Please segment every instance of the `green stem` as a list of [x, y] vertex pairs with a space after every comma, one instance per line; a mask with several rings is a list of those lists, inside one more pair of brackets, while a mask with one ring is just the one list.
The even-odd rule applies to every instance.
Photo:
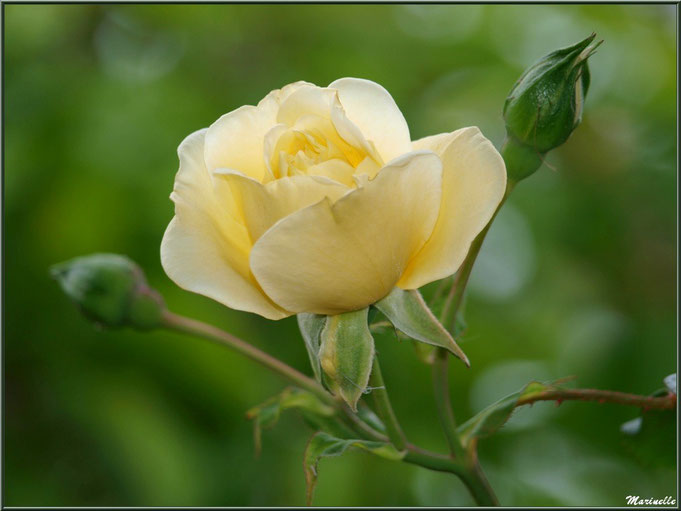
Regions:
[[403, 460], [408, 463], [420, 466], [431, 470], [443, 472], [448, 472], [456, 475], [463, 479], [463, 473], [464, 471], [460, 464], [448, 457], [425, 451], [420, 449], [416, 449], [411, 446], [408, 450]]
[[397, 419], [392, 407], [385, 385], [381, 372], [377, 356], [374, 356], [373, 365], [369, 383], [372, 388], [371, 394], [373, 397], [377, 415], [384, 423], [388, 437], [395, 447], [401, 451], [406, 449], [407, 442], [406, 437]]
[[467, 468], [461, 476], [462, 480], [467, 487], [479, 506], [485, 506], [490, 507], [499, 505], [498, 500], [483, 471], [478, 459], [477, 450], [477, 439], [474, 439], [471, 443], [468, 450], [468, 457], [466, 465]]
[[[504, 196], [487, 225], [474, 240], [465, 259], [457, 273], [456, 278], [447, 296], [440, 318], [442, 323], [451, 330], [453, 330], [456, 317], [462, 304], [465, 291], [472, 269], [491, 224], [501, 208], [513, 187], [512, 183], [508, 182]], [[441, 423], [450, 448], [451, 455], [461, 458], [461, 449], [450, 399], [449, 394], [449, 385], [447, 377], [448, 367], [448, 354], [446, 350], [438, 347], [433, 366], [433, 377], [435, 396]]]
[[507, 136], [501, 148], [500, 152], [505, 162], [508, 176], [513, 176], [516, 182], [528, 177], [536, 171], [540, 167], [544, 160], [544, 153], [540, 153], [535, 149], [523, 144], [514, 138]]
[[[451, 405], [449, 393], [448, 368], [449, 356], [448, 352], [441, 348], [437, 348], [433, 365], [433, 381], [434, 393], [441, 424], [449, 446], [451, 456], [459, 461], [464, 459], [465, 453], [457, 432], [455, 417]], [[483, 243], [492, 223], [515, 184], [509, 180], [503, 197], [489, 222], [473, 241], [466, 257], [459, 270], [447, 296], [440, 318], [442, 323], [452, 331], [454, 330], [456, 318], [463, 302], [466, 287], [475, 262]], [[497, 500], [477, 460], [477, 455], [473, 446], [473, 451], [469, 456], [469, 461], [462, 473], [461, 478], [479, 505], [498, 505]]]
[[407, 447], [407, 452], [403, 461], [423, 467], [431, 470], [451, 473], [459, 477], [467, 488], [477, 504], [476, 505], [490, 507], [499, 505], [498, 501], [478, 462], [476, 457], [463, 462], [458, 461], [451, 458], [430, 452], [408, 444]]
[[324, 402], [332, 406], [338, 406], [337, 401], [319, 384], [314, 380], [290, 366], [246, 342], [218, 328], [200, 321], [165, 311], [162, 320], [165, 327], [171, 330], [197, 336], [226, 346], [265, 366], [272, 371], [281, 375], [290, 380], [302, 388], [312, 392]]
[[458, 434], [456, 422], [451, 405], [448, 376], [448, 351], [439, 348], [436, 352], [432, 366], [433, 387], [436, 404], [440, 420], [452, 457], [458, 460], [463, 460], [465, 453]]
[[438, 349], [433, 364], [433, 375], [434, 393], [440, 419], [449, 447], [453, 464], [457, 467], [457, 471], [448, 470], [459, 476], [479, 506], [498, 506], [498, 501], [482, 470], [477, 459], [475, 445], [467, 452], [462, 445], [457, 431], [457, 427], [451, 404], [449, 393], [448, 371], [449, 353], [443, 349]]

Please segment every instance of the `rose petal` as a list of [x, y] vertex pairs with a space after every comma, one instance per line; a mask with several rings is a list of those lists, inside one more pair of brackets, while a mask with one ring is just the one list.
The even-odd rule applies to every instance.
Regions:
[[274, 304], [262, 291], [250, 272], [248, 257], [251, 245], [247, 230], [234, 216], [237, 212], [232, 197], [216, 195], [210, 175], [204, 163], [204, 140], [207, 129], [190, 134], [179, 146], [180, 168], [177, 174], [172, 198], [175, 203], [175, 216], [166, 230], [161, 245], [161, 263], [168, 276], [180, 287], [209, 297], [231, 308], [256, 313], [270, 319], [280, 319], [291, 314]]
[[347, 116], [345, 111], [338, 100], [332, 105], [331, 116], [333, 125], [341, 139], [351, 146], [362, 151], [356, 155], [355, 161], [351, 161], [352, 165], [357, 165], [364, 159], [364, 155], [368, 155], [381, 168], [385, 162], [373, 143], [367, 139], [361, 131]]
[[324, 118], [330, 118], [331, 108], [336, 92], [332, 90], [309, 85], [303, 85], [292, 93], [282, 102], [277, 114], [277, 122], [292, 126], [302, 117], [310, 115], [318, 116]]
[[353, 78], [342, 78], [331, 83], [329, 87], [338, 91], [340, 102], [350, 120], [356, 125], [367, 140], [371, 141], [385, 163], [393, 159], [412, 150], [409, 128], [401, 112], [392, 97], [383, 87], [376, 83], [368, 80]]
[[441, 192], [441, 161], [432, 152], [412, 152], [393, 162], [363, 187], [345, 195], [334, 204], [325, 199], [279, 221], [256, 242], [251, 253], [251, 269], [265, 292], [286, 310], [324, 314], [336, 314], [365, 307], [387, 295], [400, 277], [409, 261], [429, 237], [437, 217]]
[[276, 104], [272, 100], [257, 106], [244, 106], [222, 116], [208, 128], [205, 141], [205, 160], [208, 169], [225, 168], [237, 170], [261, 182], [267, 171], [264, 155], [264, 140], [267, 133], [276, 123]]
[[[282, 104], [277, 115], [277, 121], [292, 127], [294, 126], [303, 129], [316, 128], [335, 144], [348, 153], [348, 145], [352, 148], [361, 150], [364, 154], [347, 154], [348, 159], [354, 166], [363, 159], [366, 153], [371, 156], [382, 165], [383, 161], [373, 144], [369, 143], [363, 131], [349, 119], [339, 99], [337, 90], [326, 88], [303, 86], [290, 95]], [[329, 120], [333, 123], [323, 122]], [[353, 153], [357, 151], [349, 151]]]
[[278, 105], [280, 105], [293, 93], [303, 86], [308, 86], [317, 87], [313, 84], [305, 81], [298, 81], [293, 83], [292, 83], [285, 86], [280, 89], [273, 90], [258, 103], [259, 107], [271, 108], [270, 102], [275, 104], [275, 111], [278, 110]]
[[327, 197], [333, 202], [349, 191], [348, 187], [325, 177], [302, 175], [282, 178], [268, 183], [264, 185], [252, 179], [240, 174], [228, 171], [217, 171], [214, 176], [229, 186], [243, 215], [244, 222], [250, 234], [250, 239], [254, 242], [260, 238], [264, 232], [281, 219], [290, 215]]
[[331, 159], [312, 166], [307, 169], [307, 175], [325, 177], [349, 187], [354, 186], [353, 174], [355, 173], [355, 169], [351, 165], [344, 161], [339, 159]]
[[492, 144], [476, 127], [468, 127], [446, 134], [435, 135], [414, 142], [414, 147], [432, 150], [441, 156], [443, 164], [442, 203], [439, 216], [431, 237], [423, 248], [411, 262], [397, 285], [404, 289], [414, 289], [436, 280], [449, 276], [456, 272], [463, 261], [474, 238], [488, 223], [503, 197], [506, 185], [506, 173], [504, 161]]

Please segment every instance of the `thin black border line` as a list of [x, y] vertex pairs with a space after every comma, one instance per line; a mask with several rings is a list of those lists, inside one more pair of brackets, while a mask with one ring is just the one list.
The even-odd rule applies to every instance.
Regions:
[[490, 2], [480, 1], [476, 2], [467, 0], [459, 1], [433, 0], [393, 0], [389, 1], [339, 0], [319, 1], [315, 0], [307, 1], [290, 1], [286, 0], [278, 1], [256, 1], [239, 0], [230, 2], [205, 0], [174, 2], [163, 0], [155, 1], [151, 0], [137, 1], [116, 0], [92, 1], [56, 1], [52, 2], [40, 1], [33, 2], [28, 0], [12, 0], [4, 1], [0, 0], [1, 5], [150, 5], [178, 6], [197, 5], [334, 5], [482, 5], [530, 5], [534, 6], [557, 5], [575, 5], [579, 6], [594, 5], [638, 5], [642, 6], [655, 5], [679, 5], [681, 0], [653, 1], [648, 2], [639, 0], [601, 0], [592, 2], [561, 0], [547, 2], [526, 0], [516, 1], [497, 0]]
[[5, 4], [0, 1], [0, 28], [2, 32], [0, 44], [0, 134], [0, 174], [1, 178], [0, 189], [1, 210], [0, 227], [0, 316], [1, 328], [0, 351], [2, 360], [0, 364], [2, 372], [0, 385], [2, 388], [0, 394], [0, 408], [1, 412], [0, 425], [2, 432], [0, 436], [0, 508], [4, 507], [5, 471], [4, 461], [5, 457], [5, 437], [6, 433], [5, 422], [5, 394], [6, 390], [5, 343], [5, 306], [6, 300], [5, 277], [6, 273], [5, 260], [5, 219], [6, 215], [5, 196], [5, 104]]

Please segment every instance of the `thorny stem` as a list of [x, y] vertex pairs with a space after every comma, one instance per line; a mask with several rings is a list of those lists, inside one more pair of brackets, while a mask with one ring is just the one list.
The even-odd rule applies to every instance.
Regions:
[[555, 401], [559, 404], [563, 401], [571, 400], [594, 401], [601, 403], [615, 403], [615, 404], [636, 406], [645, 410], [673, 410], [676, 406], [677, 398], [675, 394], [671, 392], [664, 396], [655, 397], [638, 395], [619, 392], [594, 389], [551, 389], [519, 399], [516, 406], [531, 404], [538, 401]]

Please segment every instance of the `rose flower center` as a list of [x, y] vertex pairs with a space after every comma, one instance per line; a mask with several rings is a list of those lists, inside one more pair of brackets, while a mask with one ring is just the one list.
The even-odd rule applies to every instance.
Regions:
[[329, 120], [316, 116], [309, 115], [298, 120], [294, 126], [277, 125], [267, 134], [265, 143], [266, 161], [272, 176], [266, 177], [266, 181], [300, 175], [311, 175], [327, 177], [348, 186], [356, 186], [353, 175], [366, 174], [373, 179], [382, 164], [375, 155], [369, 155], [366, 150], [354, 146], [342, 138]]

